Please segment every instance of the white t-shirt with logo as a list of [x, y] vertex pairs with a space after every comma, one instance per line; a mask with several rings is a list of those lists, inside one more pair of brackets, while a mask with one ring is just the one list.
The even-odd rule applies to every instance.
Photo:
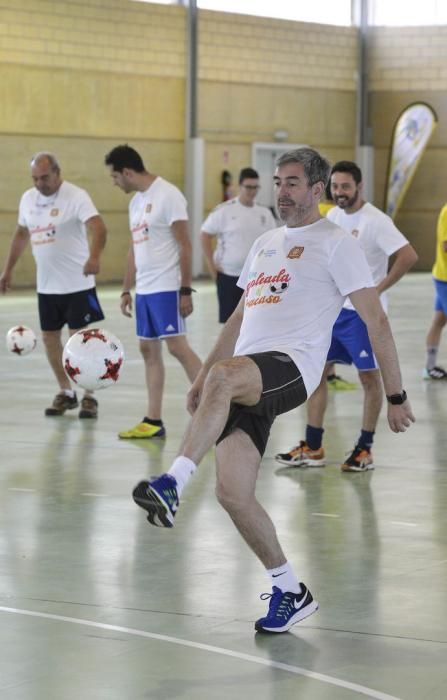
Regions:
[[281, 227], [262, 235], [255, 243], [250, 251], [238, 282], [245, 291], [244, 315], [234, 354], [239, 355], [276, 350], [288, 354], [296, 364], [301, 372], [308, 396], [312, 394], [320, 382], [331, 340], [332, 328], [347, 295], [357, 290], [375, 286], [364, 254], [356, 240], [326, 219], [322, 219], [311, 225], [298, 228]]
[[136, 293], [143, 294], [178, 290], [180, 284], [179, 247], [171, 228], [174, 222], [188, 220], [186, 199], [178, 188], [158, 176], [145, 192], [137, 192], [129, 203], [129, 223], [133, 242], [136, 270]]
[[276, 227], [277, 224], [270, 210], [266, 207], [256, 204], [252, 206], [244, 206], [237, 197], [217, 206], [208, 216], [201, 227], [203, 232], [217, 236], [217, 245], [213, 256], [216, 266], [225, 274], [233, 276], [239, 276], [248, 253], [255, 240], [263, 233]]
[[98, 212], [87, 192], [73, 184], [64, 181], [54, 195], [44, 196], [35, 188], [26, 191], [21, 198], [19, 209], [18, 224], [28, 229], [34, 258], [36, 262], [37, 274], [37, 292], [48, 294], [66, 294], [93, 288], [96, 284], [94, 275], [84, 276], [83, 268], [90, 255], [85, 223], [94, 216], [98, 216]]
[[[388, 271], [389, 257], [403, 247], [408, 244], [408, 240], [396, 227], [390, 217], [370, 203], [366, 203], [357, 211], [352, 214], [348, 214], [339, 207], [333, 207], [327, 214], [327, 218], [338, 225], [345, 231], [357, 238], [364, 252], [376, 286], [386, 277]], [[380, 297], [383, 308], [387, 312], [387, 293], [382, 293]], [[345, 301], [344, 307], [350, 309], [354, 308], [349, 300]]]

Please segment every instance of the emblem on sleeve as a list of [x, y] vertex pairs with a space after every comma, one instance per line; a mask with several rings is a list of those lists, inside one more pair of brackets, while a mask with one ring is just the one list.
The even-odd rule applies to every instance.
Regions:
[[304, 250], [304, 246], [294, 246], [289, 252], [287, 255], [287, 258], [294, 259], [299, 259], [301, 256]]

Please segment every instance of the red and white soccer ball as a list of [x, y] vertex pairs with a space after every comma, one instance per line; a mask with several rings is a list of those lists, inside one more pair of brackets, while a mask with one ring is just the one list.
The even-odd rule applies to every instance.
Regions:
[[94, 391], [105, 388], [116, 383], [119, 378], [121, 369], [124, 359], [124, 351], [120, 340], [114, 335], [103, 329], [92, 328], [79, 331], [70, 337], [64, 348], [62, 361], [65, 371], [69, 378], [76, 384], [89, 391]]
[[29, 327], [22, 325], [12, 327], [7, 333], [6, 338], [6, 345], [8, 350], [13, 353], [19, 355], [26, 355], [32, 352], [36, 346], [37, 340], [35, 333]]

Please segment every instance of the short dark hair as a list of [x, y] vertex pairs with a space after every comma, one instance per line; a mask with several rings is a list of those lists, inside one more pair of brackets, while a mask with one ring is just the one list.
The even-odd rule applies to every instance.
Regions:
[[138, 152], [127, 144], [119, 145], [112, 149], [105, 157], [105, 164], [113, 167], [113, 171], [120, 172], [127, 168], [139, 173], [147, 172], [142, 159]]
[[356, 184], [360, 184], [362, 181], [362, 174], [361, 170], [355, 162], [351, 161], [339, 161], [332, 166], [331, 175], [337, 172], [347, 173], [351, 174]]
[[276, 164], [278, 168], [289, 163], [299, 163], [303, 165], [304, 173], [310, 187], [318, 182], [323, 182], [325, 188], [328, 182], [331, 168], [329, 162], [319, 153], [315, 149], [308, 147], [300, 147], [300, 148], [284, 153], [277, 159]]
[[240, 170], [238, 183], [239, 182], [240, 185], [246, 179], [259, 179], [259, 175], [257, 171], [250, 167], [247, 167]]

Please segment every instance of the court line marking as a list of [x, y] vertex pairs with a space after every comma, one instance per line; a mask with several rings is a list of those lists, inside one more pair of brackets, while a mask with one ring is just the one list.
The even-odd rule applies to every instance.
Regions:
[[419, 524], [410, 522], [402, 521], [390, 521], [390, 523], [396, 525], [400, 525], [410, 527], [418, 527], [418, 525]]
[[105, 498], [109, 497], [108, 494], [102, 493], [89, 492], [85, 492], [80, 494], [81, 496], [99, 498]]
[[110, 631], [117, 632], [196, 649], [253, 663], [288, 672], [356, 692], [376, 700], [403, 700], [394, 696], [354, 683], [298, 667], [227, 649], [160, 634], [147, 632], [142, 630], [97, 622], [88, 620], [22, 609], [0, 606], [0, 612], [10, 613], [75, 624]]
[[338, 514], [324, 513], [316, 512], [312, 512], [311, 515], [316, 516], [323, 517], [336, 518], [340, 518], [340, 515]]
[[35, 492], [35, 489], [25, 488], [13, 487], [9, 487], [8, 490], [22, 492]]

